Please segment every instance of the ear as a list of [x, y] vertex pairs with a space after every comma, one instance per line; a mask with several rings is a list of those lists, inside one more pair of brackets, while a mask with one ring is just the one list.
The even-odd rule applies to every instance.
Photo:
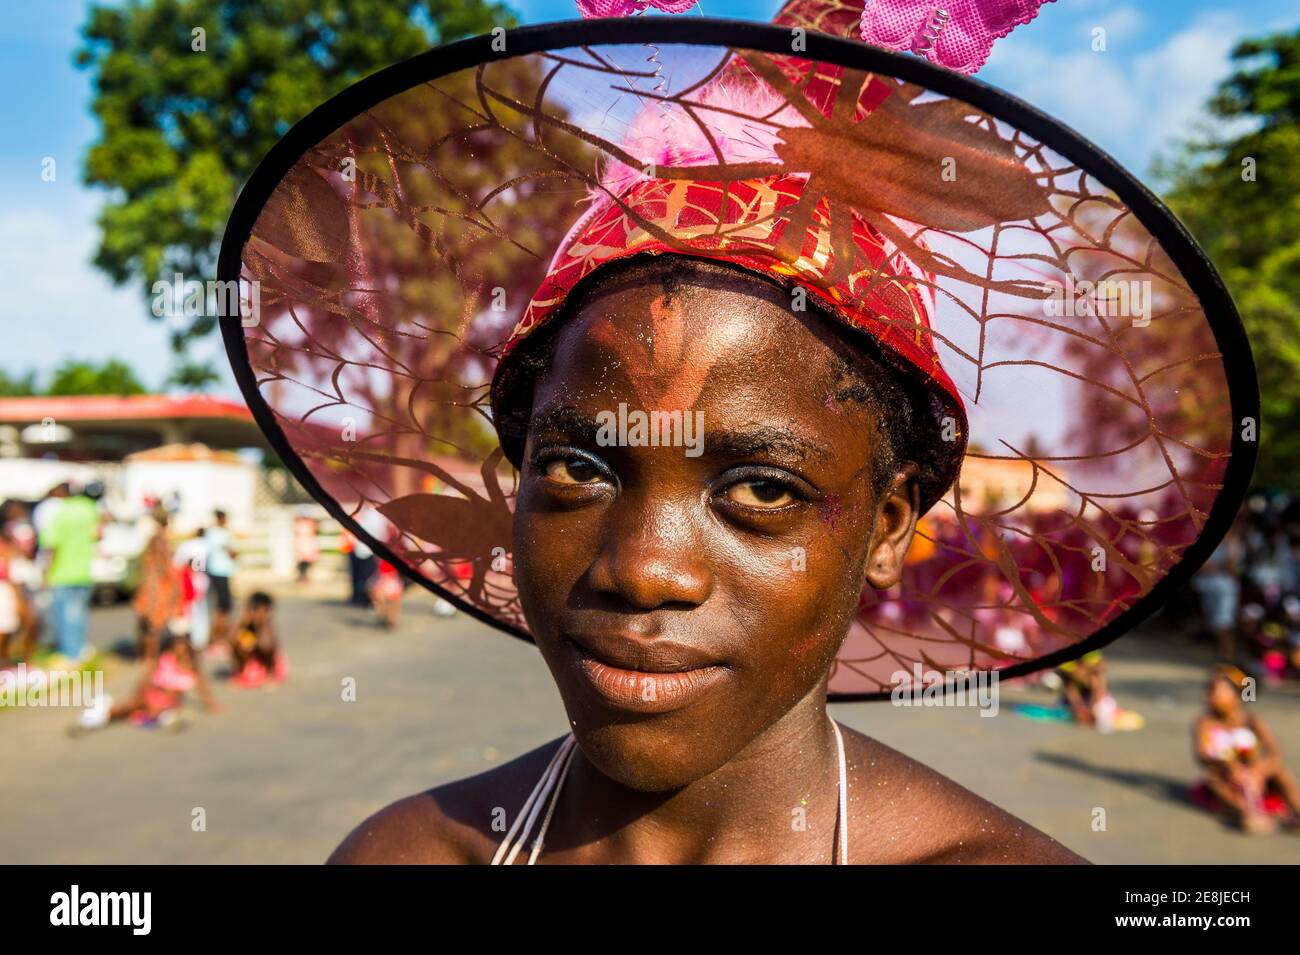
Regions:
[[909, 461], [896, 474], [878, 500], [871, 542], [867, 555], [865, 577], [868, 584], [878, 590], [886, 590], [898, 583], [906, 555], [910, 548], [919, 515], [919, 484], [917, 479], [918, 467]]

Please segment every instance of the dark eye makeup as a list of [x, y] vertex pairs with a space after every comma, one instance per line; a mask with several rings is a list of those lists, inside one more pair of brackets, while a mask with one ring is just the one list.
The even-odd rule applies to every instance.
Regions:
[[817, 491], [807, 482], [785, 470], [768, 466], [748, 465], [730, 468], [715, 481], [711, 490], [714, 498], [724, 507], [734, 511], [765, 516], [788, 513], [794, 509], [817, 498]]
[[[788, 514], [798, 507], [819, 497], [817, 490], [805, 480], [783, 469], [759, 465], [742, 465], [729, 468], [710, 483], [708, 490], [711, 500], [724, 510], [743, 517], [762, 518]], [[607, 463], [592, 453], [570, 445], [540, 445], [529, 459], [531, 470], [555, 492], [562, 494], [607, 485], [618, 485], [617, 477]]]
[[557, 445], [545, 445], [538, 448], [530, 459], [530, 466], [539, 475], [554, 485], [577, 487], [591, 486], [601, 482], [618, 483], [610, 467], [597, 456], [576, 447]]

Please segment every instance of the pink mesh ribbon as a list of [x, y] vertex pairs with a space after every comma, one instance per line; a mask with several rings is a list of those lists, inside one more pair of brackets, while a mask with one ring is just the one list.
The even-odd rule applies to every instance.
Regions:
[[1052, 0], [868, 0], [861, 19], [860, 36], [863, 41], [876, 46], [897, 51], [909, 50], [957, 72], [974, 73], [984, 65], [996, 40], [1007, 35], [1016, 27], [1032, 20], [1043, 3]]
[[650, 7], [671, 14], [686, 12], [696, 5], [697, 0], [577, 0], [577, 6], [582, 18], [623, 17], [630, 16], [643, 12]]
[[[856, 34], [865, 43], [896, 51], [910, 51], [955, 71], [968, 74], [975, 72], [985, 64], [995, 40], [1007, 36], [1014, 28], [1033, 20], [1045, 0], [789, 0], [772, 22], [779, 24], [804, 26], [837, 35]], [[666, 13], [683, 13], [696, 6], [696, 0], [575, 0], [583, 18], [632, 16], [652, 7]], [[856, 32], [850, 28], [850, 20], [858, 20]]]

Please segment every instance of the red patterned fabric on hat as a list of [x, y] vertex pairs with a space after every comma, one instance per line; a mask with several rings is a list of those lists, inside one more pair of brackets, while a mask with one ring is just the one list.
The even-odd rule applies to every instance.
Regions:
[[[747, 117], [779, 115], [786, 128], [806, 125], [794, 108], [737, 62], [697, 100], [710, 109], [704, 122], [655, 105], [646, 109], [631, 127], [622, 145], [630, 158], [641, 158], [643, 167], [613, 161], [605, 169], [590, 208], [570, 232], [504, 348], [503, 355], [554, 316], [577, 284], [601, 266], [634, 255], [674, 253], [738, 264], [785, 285], [803, 287], [828, 312], [848, 325], [868, 332], [895, 363], [925, 384], [952, 415], [957, 444], [964, 444], [966, 413], [958, 390], [941, 365], [931, 334], [934, 277], [924, 272], [850, 206], [823, 195], [814, 203], [801, 203], [810, 175], [793, 172], [738, 180], [711, 177], [720, 162], [733, 168], [779, 162], [779, 142], [770, 123], [754, 123]], [[810, 105], [829, 117], [840, 76], [815, 76], [803, 85]], [[859, 111], [878, 105], [891, 91], [885, 84], [866, 83], [859, 100]], [[781, 64], [785, 73], [799, 72], [801, 60]], [[700, 178], [684, 177], [698, 166]]]
[[[636, 184], [618, 203], [610, 203], [575, 236], [531, 300], [507, 348], [548, 319], [580, 280], [603, 264], [636, 254], [675, 252], [739, 264], [788, 284], [802, 285], [835, 315], [872, 332], [883, 345], [900, 355], [960, 404], [958, 392], [941, 366], [930, 335], [931, 296], [907, 276], [923, 275], [868, 224], [853, 216], [854, 263], [847, 275], [823, 288], [836, 266], [831, 248], [829, 202], [821, 200], [799, 244], [800, 255], [789, 263], [774, 251], [784, 242], [791, 223], [781, 215], [796, 203], [807, 179], [794, 174], [787, 175], [732, 183], [650, 179]], [[660, 229], [672, 236], [670, 241], [657, 234]]]

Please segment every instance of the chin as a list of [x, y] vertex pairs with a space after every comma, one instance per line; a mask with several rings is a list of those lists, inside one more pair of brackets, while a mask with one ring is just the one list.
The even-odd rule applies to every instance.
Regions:
[[572, 729], [585, 757], [604, 775], [618, 784], [646, 793], [665, 793], [680, 789], [712, 773], [734, 756], [734, 752], [714, 751], [719, 741], [708, 738], [709, 730], [719, 725], [710, 720], [693, 727], [672, 728], [660, 725], [662, 718], [632, 722], [592, 722], [585, 726], [580, 721]]

